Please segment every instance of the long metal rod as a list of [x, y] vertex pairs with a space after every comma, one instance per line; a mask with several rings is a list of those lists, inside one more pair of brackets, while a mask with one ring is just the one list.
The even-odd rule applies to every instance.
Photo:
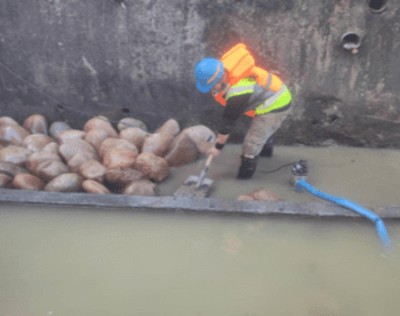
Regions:
[[201, 185], [209, 168], [210, 165], [213, 158], [213, 156], [211, 155], [209, 155], [205, 163], [205, 165], [200, 174], [199, 177], [198, 181], [196, 185], [196, 188], [199, 188]]

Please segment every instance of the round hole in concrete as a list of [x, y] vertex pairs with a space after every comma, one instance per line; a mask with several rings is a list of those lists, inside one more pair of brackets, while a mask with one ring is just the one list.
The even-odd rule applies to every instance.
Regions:
[[385, 9], [387, 5], [388, 0], [369, 0], [369, 7], [371, 11], [375, 13], [379, 13], [385, 10]]
[[353, 32], [347, 32], [343, 34], [341, 38], [342, 43], [342, 47], [347, 50], [349, 50], [353, 52], [358, 49], [361, 44], [361, 38], [357, 33]]
[[128, 108], [122, 108], [121, 110], [123, 114], [129, 114], [130, 113], [130, 109]]

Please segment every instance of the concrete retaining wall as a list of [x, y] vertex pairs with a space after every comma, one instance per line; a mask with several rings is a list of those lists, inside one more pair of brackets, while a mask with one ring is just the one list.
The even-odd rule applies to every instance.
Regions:
[[[381, 13], [371, 12], [370, 4], [375, 5], [381, 1], [351, 0], [297, 0], [189, 0], [185, 1], [173, 0], [35, 0], [31, 1], [1, 0], [0, 5], [0, 103], [1, 115], [9, 115], [20, 121], [32, 113], [45, 113], [50, 121], [63, 120], [78, 128], [93, 115], [104, 114], [114, 122], [127, 115], [143, 120], [152, 130], [169, 118], [174, 117], [184, 126], [200, 123], [215, 127], [220, 108], [212, 105], [212, 99], [195, 91], [193, 73], [194, 64], [205, 55], [218, 56], [231, 45], [239, 41], [245, 42], [253, 51], [259, 64], [279, 72], [294, 93], [295, 112], [278, 133], [278, 142], [285, 144], [329, 145], [333, 143], [374, 147], [400, 147], [399, 126], [400, 121], [399, 96], [400, 69], [398, 65], [400, 53], [400, 3], [396, 1], [382, 1], [388, 5]], [[342, 37], [348, 33], [357, 41], [358, 53], [343, 49]], [[231, 140], [238, 141], [249, 121], [243, 117]]]

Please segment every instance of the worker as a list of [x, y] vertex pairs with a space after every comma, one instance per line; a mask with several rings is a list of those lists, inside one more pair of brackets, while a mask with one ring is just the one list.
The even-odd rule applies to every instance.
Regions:
[[202, 93], [211, 93], [215, 100], [225, 107], [222, 116], [217, 132], [216, 143], [207, 153], [215, 157], [220, 153], [227, 141], [235, 123], [243, 113], [252, 118], [251, 124], [244, 138], [241, 156], [241, 163], [237, 175], [237, 179], [248, 179], [252, 177], [256, 169], [259, 156], [272, 156], [273, 150], [272, 136], [279, 128], [291, 110], [291, 94], [289, 90], [277, 75], [255, 65], [255, 61], [245, 44], [240, 43], [231, 48], [219, 59], [208, 57], [201, 60], [195, 66], [196, 87]]

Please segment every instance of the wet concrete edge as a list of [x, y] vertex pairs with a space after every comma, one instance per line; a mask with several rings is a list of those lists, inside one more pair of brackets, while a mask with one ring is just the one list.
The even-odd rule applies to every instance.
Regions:
[[[342, 217], [359, 218], [360, 216], [354, 212], [329, 202], [296, 203], [285, 201], [245, 201], [229, 200], [210, 198], [179, 198], [171, 196], [132, 196], [113, 194], [65, 193], [21, 190], [5, 189], [0, 189], [0, 203], [32, 205], [65, 206], [69, 207], [120, 208], [135, 211], [143, 210], [166, 211], [191, 212], [202, 213], [241, 214], [295, 216], [312, 217]], [[384, 219], [400, 219], [400, 206], [386, 206], [370, 210]]]

